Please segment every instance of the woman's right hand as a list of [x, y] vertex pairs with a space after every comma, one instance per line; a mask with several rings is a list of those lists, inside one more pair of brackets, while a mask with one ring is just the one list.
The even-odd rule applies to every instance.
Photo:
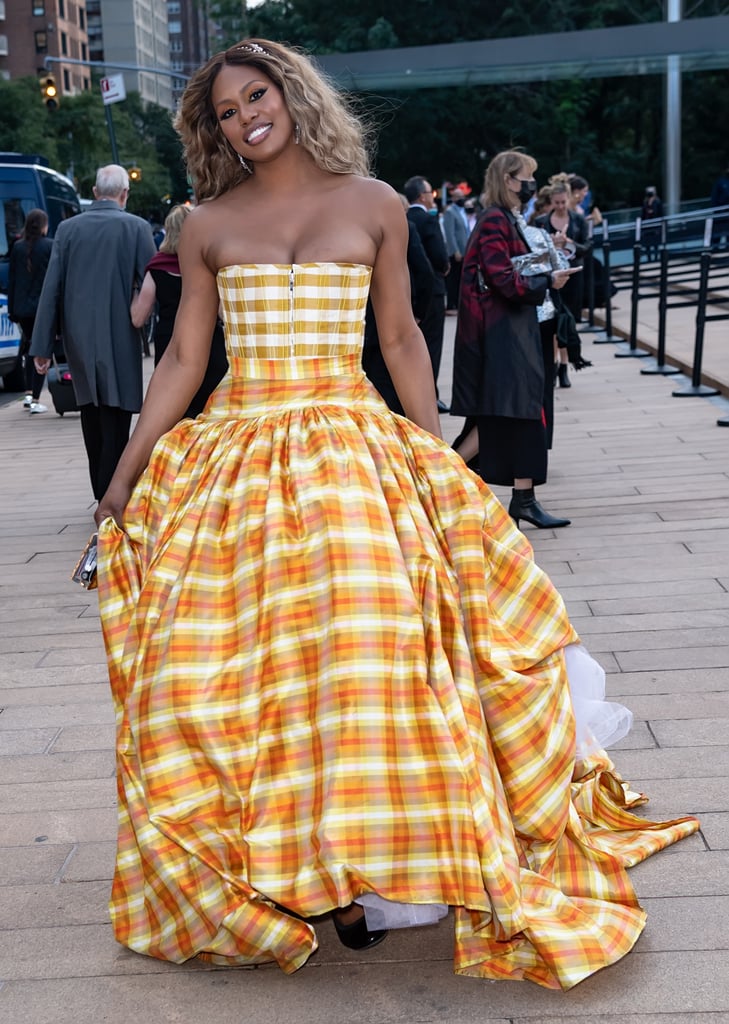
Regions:
[[112, 481], [109, 487], [99, 503], [94, 516], [98, 528], [106, 518], [111, 517], [119, 528], [123, 530], [123, 516], [132, 492], [132, 488], [124, 484]]
[[580, 267], [552, 271], [550, 287], [556, 290], [562, 289], [571, 276], [581, 271], [581, 267]]

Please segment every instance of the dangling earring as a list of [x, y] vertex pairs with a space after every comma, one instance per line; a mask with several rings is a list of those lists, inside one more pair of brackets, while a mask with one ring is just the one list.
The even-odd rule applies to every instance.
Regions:
[[241, 165], [245, 171], [249, 174], [253, 174], [253, 169], [251, 165], [238, 153], [238, 159]]
[[297, 122], [294, 126], [294, 143], [299, 146], [301, 139], [301, 130], [300, 126]]

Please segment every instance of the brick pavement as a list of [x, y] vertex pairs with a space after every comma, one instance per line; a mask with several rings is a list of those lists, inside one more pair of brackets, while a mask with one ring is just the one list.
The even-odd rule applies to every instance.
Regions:
[[[573, 526], [558, 532], [528, 530], [538, 559], [562, 590], [580, 634], [609, 672], [610, 694], [632, 706], [637, 725], [615, 757], [625, 777], [651, 794], [648, 816], [700, 815], [702, 832], [632, 870], [649, 923], [633, 954], [564, 995], [529, 985], [456, 978], [451, 972], [451, 930], [447, 925], [399, 933], [366, 955], [346, 952], [327, 923], [318, 928], [322, 949], [292, 978], [271, 967], [239, 971], [163, 964], [122, 949], [112, 939], [106, 904], [114, 850], [113, 722], [95, 599], [70, 583], [67, 574], [92, 528], [92, 507], [77, 416], [27, 416], [15, 402], [0, 409], [0, 1020], [7, 1024], [125, 1024], [135, 1016], [164, 1024], [271, 1024], [301, 1021], [322, 1024], [466, 1024], [472, 1022], [615, 1024], [729, 1024], [729, 462], [729, 432], [714, 426], [719, 406], [705, 399], [672, 399], [673, 380], [640, 376], [634, 360], [615, 359], [613, 345], [592, 345], [588, 337], [583, 346], [596, 365], [573, 376], [573, 388], [556, 394], [556, 438], [543, 503], [572, 517]], [[458, 424], [445, 417], [445, 431], [452, 438]]]

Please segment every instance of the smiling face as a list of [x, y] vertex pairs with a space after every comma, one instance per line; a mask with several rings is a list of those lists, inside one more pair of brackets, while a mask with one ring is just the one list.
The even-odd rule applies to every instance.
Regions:
[[217, 75], [211, 93], [211, 100], [223, 134], [235, 151], [245, 159], [256, 162], [269, 160], [280, 153], [285, 147], [293, 143], [293, 122], [284, 101], [281, 91], [265, 73], [252, 65], [224, 65]]

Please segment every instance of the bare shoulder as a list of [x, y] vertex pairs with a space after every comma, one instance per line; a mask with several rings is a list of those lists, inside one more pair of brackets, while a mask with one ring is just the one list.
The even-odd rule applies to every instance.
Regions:
[[400, 198], [395, 190], [388, 184], [378, 179], [358, 176], [352, 176], [352, 186], [361, 196], [363, 201], [368, 202], [373, 207], [380, 207], [386, 212], [396, 208], [402, 209]]
[[213, 223], [218, 217], [218, 206], [219, 200], [209, 200], [201, 203], [193, 208], [185, 220], [184, 227], [189, 235], [191, 234], [203, 231]]
[[196, 206], [185, 219], [182, 230], [181, 241], [188, 250], [196, 250], [205, 262], [212, 266], [216, 263], [212, 252], [221, 238], [225, 237], [230, 225], [233, 211], [227, 194], [212, 200], [203, 202]]
[[352, 192], [359, 215], [364, 219], [367, 231], [378, 249], [388, 237], [392, 236], [393, 232], [397, 235], [399, 228], [405, 229], [406, 217], [400, 198], [395, 190], [385, 182], [373, 178], [352, 177]]

